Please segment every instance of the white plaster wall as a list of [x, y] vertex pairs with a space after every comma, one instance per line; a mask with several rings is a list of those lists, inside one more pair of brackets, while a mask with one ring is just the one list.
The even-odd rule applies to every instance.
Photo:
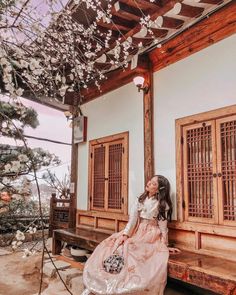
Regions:
[[199, 113], [230, 105], [236, 104], [236, 34], [193, 55], [170, 66], [159, 71], [154, 74], [154, 111], [155, 115], [154, 126], [155, 166], [155, 171], [166, 176], [170, 179], [173, 193], [172, 198], [175, 205], [176, 179], [175, 150], [175, 119], [190, 115]]
[[136, 196], [142, 193], [144, 186], [144, 169], [143, 124], [143, 104], [142, 93], [139, 93], [133, 83], [129, 83], [129, 84], [107, 94], [86, 104], [82, 108], [83, 114], [88, 117], [88, 138], [87, 143], [79, 144], [78, 157], [78, 193], [77, 208], [87, 210], [88, 190], [88, 159], [89, 141], [94, 139], [111, 135], [127, 131], [129, 131], [129, 208]]

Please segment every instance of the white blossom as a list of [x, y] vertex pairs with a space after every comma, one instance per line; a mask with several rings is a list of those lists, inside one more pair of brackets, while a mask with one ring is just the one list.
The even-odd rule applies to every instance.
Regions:
[[20, 161], [12, 161], [11, 163], [11, 167], [10, 171], [12, 172], [16, 172], [16, 174], [19, 170], [21, 166], [21, 165]]
[[18, 155], [18, 157], [19, 161], [24, 162], [30, 161], [29, 160], [29, 159], [25, 154], [22, 154]]
[[17, 90], [16, 88], [16, 95], [18, 96], [22, 96], [24, 91], [22, 88], [18, 88]]
[[17, 230], [15, 238], [18, 240], [16, 241], [24, 241], [25, 240], [25, 236], [24, 233], [19, 230]]
[[4, 167], [5, 172], [7, 173], [11, 171], [11, 165], [10, 164], [6, 164]]
[[37, 252], [34, 250], [35, 251], [30, 251], [30, 250], [26, 248], [27, 249], [23, 249], [24, 253], [22, 257], [23, 258], [25, 258], [33, 255]]
[[30, 228], [26, 231], [29, 232], [31, 234], [32, 234], [36, 233], [37, 229], [36, 227], [28, 227]]
[[[47, 96], [56, 97], [58, 94], [63, 97], [67, 91], [72, 91], [79, 86], [86, 88], [92, 79], [95, 81], [95, 85], [100, 86], [96, 81], [104, 79], [107, 73], [97, 67], [95, 61], [100, 55], [104, 49], [108, 49], [112, 46], [114, 53], [108, 61], [112, 67], [113, 65], [126, 67], [129, 60], [129, 51], [137, 49], [141, 53], [143, 46], [142, 42], [135, 46], [129, 39], [125, 40], [124, 36], [119, 38], [113, 42], [113, 34], [112, 30], [103, 30], [99, 31], [97, 22], [102, 21], [112, 24], [112, 4], [111, 0], [107, 0], [107, 7], [104, 9], [100, 0], [73, 0], [74, 5], [79, 5], [83, 2], [89, 11], [93, 9], [95, 16], [95, 21], [91, 22], [89, 26], [74, 21], [74, 13], [68, 6], [61, 10], [56, 9], [53, 5], [49, 5], [40, 15], [34, 6], [33, 1], [29, 1], [25, 7], [17, 23], [18, 28], [11, 28], [11, 22], [7, 22], [8, 18], [12, 18], [18, 13], [17, 6], [12, 6], [4, 11], [3, 16], [0, 21], [0, 27], [6, 27], [6, 33], [0, 35], [0, 67], [3, 71], [3, 81], [6, 89], [12, 97], [16, 98], [23, 95], [23, 87], [18, 87], [15, 82], [17, 75], [20, 75], [22, 82], [36, 94]], [[144, 15], [140, 20], [140, 25], [148, 29], [148, 31], [151, 35], [151, 20], [150, 15]], [[19, 0], [18, 2], [26, 3], [24, 0]], [[29, 13], [31, 17], [26, 17]], [[47, 24], [44, 20], [49, 20]]]

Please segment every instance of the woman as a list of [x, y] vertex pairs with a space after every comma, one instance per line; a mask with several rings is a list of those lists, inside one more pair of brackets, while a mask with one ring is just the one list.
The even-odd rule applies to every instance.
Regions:
[[[171, 220], [172, 209], [172, 205], [170, 197], [170, 185], [168, 180], [164, 176], [156, 175], [147, 184], [145, 192], [136, 200], [130, 213], [129, 221], [123, 231], [114, 234], [99, 244], [87, 262], [84, 269], [83, 278], [86, 289], [81, 295], [92, 294], [129, 294], [142, 295], [146, 294], [153, 295], [162, 295], [165, 288], [167, 276], [167, 265], [169, 256], [169, 252], [178, 252], [177, 248], [167, 248], [168, 240], [167, 220]], [[111, 274], [106, 272], [103, 267], [103, 261], [118, 248], [120, 254], [122, 253], [124, 257], [124, 266], [120, 273], [116, 274]]]

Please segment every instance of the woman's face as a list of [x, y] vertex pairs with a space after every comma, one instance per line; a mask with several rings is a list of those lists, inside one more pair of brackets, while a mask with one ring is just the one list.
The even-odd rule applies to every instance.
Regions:
[[158, 190], [158, 178], [159, 177], [155, 176], [150, 180], [149, 180], [146, 186], [146, 190], [149, 194], [149, 195], [153, 196], [151, 195], [155, 195]]

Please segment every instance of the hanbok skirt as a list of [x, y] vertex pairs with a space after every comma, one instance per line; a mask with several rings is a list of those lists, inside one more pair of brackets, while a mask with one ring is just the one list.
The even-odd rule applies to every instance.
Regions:
[[113, 294], [158, 295], [162, 295], [166, 286], [167, 276], [167, 268], [169, 253], [167, 246], [161, 242], [161, 232], [155, 220], [148, 220], [143, 219], [142, 218], [137, 230], [132, 237], [128, 238], [124, 244], [118, 248], [121, 253], [122, 251], [124, 258], [124, 266], [119, 274], [108, 274], [103, 268], [103, 261], [112, 254], [117, 247], [116, 241], [123, 233], [123, 231], [115, 233], [98, 245], [86, 263], [84, 268], [83, 277], [84, 284], [88, 291], [94, 294], [109, 295]]

